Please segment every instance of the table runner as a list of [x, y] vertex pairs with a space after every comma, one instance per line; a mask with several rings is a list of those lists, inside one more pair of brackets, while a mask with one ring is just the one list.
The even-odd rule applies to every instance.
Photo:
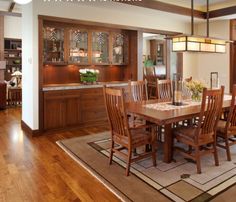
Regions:
[[[201, 105], [201, 101], [185, 100], [183, 103], [183, 105], [179, 106], [172, 105], [171, 102], [156, 103], [152, 104], [147, 104], [143, 106], [145, 107], [161, 111], [165, 111], [181, 109], [190, 107], [195, 106]], [[224, 101], [229, 100], [233, 99], [232, 98], [232, 96], [230, 95], [224, 95]]]

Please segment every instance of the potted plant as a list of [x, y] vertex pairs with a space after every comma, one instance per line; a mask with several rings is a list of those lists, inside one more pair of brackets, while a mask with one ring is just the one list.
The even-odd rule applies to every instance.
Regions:
[[99, 70], [91, 69], [81, 69], [79, 70], [80, 74], [80, 78], [81, 82], [85, 83], [86, 84], [91, 83], [89, 84], [95, 83], [98, 79]]
[[192, 96], [192, 100], [196, 101], [200, 101], [201, 99], [202, 94], [203, 90], [205, 87], [205, 86], [202, 82], [195, 80], [190, 80], [192, 81], [186, 82], [186, 86], [191, 92]]

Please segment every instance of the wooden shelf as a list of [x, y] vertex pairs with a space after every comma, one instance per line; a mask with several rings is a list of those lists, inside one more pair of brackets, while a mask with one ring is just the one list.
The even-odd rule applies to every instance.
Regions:
[[45, 65], [56, 65], [61, 66], [59, 65], [65, 66], [63, 65], [68, 65], [68, 62], [63, 62], [65, 61], [61, 62], [48, 62], [50, 61], [42, 63]]
[[12, 51], [17, 52], [21, 52], [23, 50], [13, 49], [3, 49], [6, 51]]
[[21, 57], [4, 57], [7, 59], [21, 59]]

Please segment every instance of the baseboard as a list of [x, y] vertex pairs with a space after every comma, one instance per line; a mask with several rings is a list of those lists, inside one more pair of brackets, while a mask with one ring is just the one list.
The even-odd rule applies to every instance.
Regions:
[[31, 136], [39, 136], [41, 134], [39, 130], [32, 130], [22, 119], [21, 122], [21, 127], [24, 132]]

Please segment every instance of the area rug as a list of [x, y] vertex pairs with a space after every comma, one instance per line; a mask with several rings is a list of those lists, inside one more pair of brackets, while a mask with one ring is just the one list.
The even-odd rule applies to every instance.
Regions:
[[195, 163], [178, 154], [174, 154], [174, 161], [169, 164], [162, 162], [163, 153], [162, 152], [162, 144], [159, 145], [157, 155], [157, 166], [153, 168], [151, 158], [146, 159], [132, 164], [130, 177], [125, 177], [125, 168], [126, 164], [123, 158], [119, 156], [114, 156], [114, 160], [112, 165], [108, 165], [108, 160], [110, 144], [110, 136], [109, 132], [105, 132], [92, 135], [58, 141], [57, 143], [62, 149], [100, 181], [111, 191], [119, 197], [123, 201], [202, 201], [208, 201], [216, 195], [220, 193], [236, 183], [236, 147], [232, 147], [231, 151], [232, 155], [232, 161], [227, 161], [226, 158], [225, 150], [219, 148], [218, 151], [220, 163], [220, 166], [214, 166], [214, 159], [211, 155], [203, 157], [201, 161], [202, 170], [202, 174], [197, 174]]

